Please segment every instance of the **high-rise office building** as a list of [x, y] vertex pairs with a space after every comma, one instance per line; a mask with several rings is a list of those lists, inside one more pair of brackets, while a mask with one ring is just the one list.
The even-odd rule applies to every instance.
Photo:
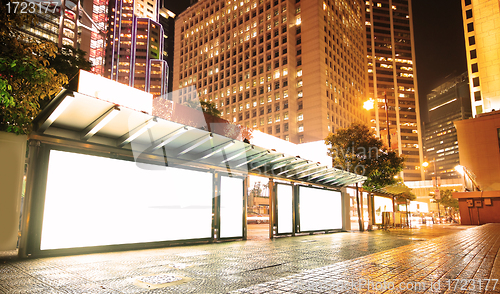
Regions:
[[[356, 121], [367, 121], [368, 113], [361, 108], [366, 95], [366, 48], [363, 3], [349, 0], [324, 1], [304, 0], [257, 0], [227, 1], [203, 0], [194, 4], [178, 16], [175, 25], [175, 43], [173, 89], [179, 91], [178, 102], [182, 103], [199, 97], [215, 104], [225, 119], [275, 136], [296, 143], [322, 140], [337, 129], [345, 127]], [[186, 89], [196, 86], [196, 96]]]
[[433, 177], [439, 177], [442, 179], [457, 178], [461, 176], [454, 168], [460, 164], [457, 134], [454, 124], [455, 121], [467, 119], [472, 116], [471, 106], [470, 102], [468, 77], [467, 72], [459, 76], [452, 78], [433, 90], [427, 96], [429, 112], [429, 122], [425, 124], [425, 130], [424, 143], [426, 159], [429, 165], [426, 169], [426, 180], [430, 180]]
[[144, 91], [152, 93], [156, 97], [167, 94], [167, 71], [168, 67], [166, 61], [162, 60], [164, 31], [158, 20], [159, 8], [156, 0], [111, 0], [109, 4], [108, 31], [108, 39], [106, 47], [105, 72], [104, 76]]
[[366, 31], [368, 62], [369, 98], [373, 99], [375, 106], [371, 114], [371, 124], [376, 133], [387, 143], [390, 137], [390, 148], [406, 156], [405, 168], [403, 172], [404, 180], [410, 181], [421, 180], [423, 176], [421, 165], [423, 159], [421, 129], [415, 65], [411, 0], [370, 0], [366, 3]]
[[466, 47], [472, 111], [474, 116], [482, 113], [500, 109], [500, 55], [497, 53], [500, 52], [500, 5], [497, 1], [462, 0], [462, 7], [465, 39]]
[[92, 5], [92, 24], [91, 39], [89, 47], [89, 61], [91, 61], [93, 65], [92, 71], [96, 74], [103, 75], [104, 73], [104, 65], [106, 42], [106, 33], [108, 26], [108, 8], [109, 0], [93, 0]]
[[[80, 16], [84, 14], [83, 8], [77, 0], [61, 0], [63, 1], [43, 2], [30, 2], [29, 10], [36, 14], [39, 22], [33, 26], [26, 26], [21, 30], [28, 38], [41, 39], [45, 39], [54, 42], [60, 47], [64, 45], [68, 45], [79, 49], [81, 41], [88, 43], [88, 37], [82, 38], [81, 33], [89, 35], [89, 31], [84, 25], [87, 21]], [[82, 49], [85, 51], [85, 44]]]
[[176, 15], [170, 10], [166, 7], [164, 2], [160, 10], [159, 21], [162, 26], [164, 30], [163, 45], [164, 47], [162, 59], [166, 61], [168, 66], [168, 91], [170, 92], [172, 89], [173, 81], [172, 83], [173, 69], [174, 47], [174, 29], [175, 23], [174, 19]]

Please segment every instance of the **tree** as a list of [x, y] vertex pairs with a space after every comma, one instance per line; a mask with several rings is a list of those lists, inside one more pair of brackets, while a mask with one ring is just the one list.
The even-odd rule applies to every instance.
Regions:
[[[367, 178], [363, 185], [363, 190], [370, 191], [398, 183], [394, 176], [404, 169], [404, 157], [400, 156], [395, 152], [386, 148], [380, 139], [376, 137], [374, 133], [368, 126], [358, 123], [354, 123], [349, 127], [344, 129], [340, 129], [334, 134], [330, 134], [325, 140], [325, 144], [328, 145], [328, 155], [332, 157], [332, 162], [334, 167], [346, 171], [366, 176]], [[359, 200], [358, 184], [356, 182], [356, 193], [359, 225], [361, 229], [363, 228], [361, 218], [361, 214]]]
[[77, 90], [78, 82], [77, 76], [80, 70], [80, 69], [90, 71], [92, 67], [92, 63], [85, 59], [86, 52], [80, 49], [77, 49], [71, 46], [65, 45], [58, 49], [58, 51], [55, 56], [48, 58], [51, 68], [55, 69], [59, 73], [64, 74], [69, 78], [68, 84], [65, 88], [76, 91]]
[[0, 131], [12, 132], [18, 134], [26, 134], [30, 132], [32, 127], [32, 119], [40, 112], [40, 101], [52, 97], [61, 90], [68, 80], [66, 75], [58, 73], [55, 69], [50, 67], [49, 58], [55, 58], [58, 51], [57, 46], [49, 41], [27, 40], [19, 31], [23, 25], [29, 26], [34, 24], [38, 21], [33, 14], [9, 13], [4, 4], [0, 8], [0, 50], [1, 54], [0, 59]]
[[329, 146], [328, 151], [328, 155], [332, 157], [333, 166], [346, 171], [366, 176], [367, 180], [363, 183], [363, 188], [368, 191], [372, 191], [375, 189], [380, 189], [386, 186], [393, 185], [397, 183], [396, 175], [403, 170], [405, 158], [398, 155], [395, 151], [389, 150], [387, 148], [380, 139], [376, 137], [372, 130], [368, 126], [358, 123], [353, 123], [349, 128], [339, 129], [335, 134], [331, 134], [325, 139], [325, 143]]
[[458, 199], [456, 199], [452, 197], [452, 193], [456, 191], [454, 190], [449, 189], [441, 190], [440, 188], [440, 199], [437, 199], [435, 194], [433, 195], [432, 195], [435, 201], [439, 204], [444, 206], [447, 211], [451, 210], [452, 214], [454, 214], [454, 211], [459, 208], [459, 204]]

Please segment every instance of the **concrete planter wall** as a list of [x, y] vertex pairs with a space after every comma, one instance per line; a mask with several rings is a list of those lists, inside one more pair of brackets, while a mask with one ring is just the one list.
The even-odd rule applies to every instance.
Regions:
[[0, 251], [15, 250], [17, 245], [21, 204], [22, 188], [26, 150], [27, 137], [24, 135], [16, 135], [12, 133], [0, 132]]

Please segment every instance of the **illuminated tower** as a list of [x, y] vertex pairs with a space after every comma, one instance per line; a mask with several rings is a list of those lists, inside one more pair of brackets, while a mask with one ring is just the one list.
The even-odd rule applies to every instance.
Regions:
[[167, 89], [167, 75], [168, 67], [166, 61], [162, 60], [163, 48], [163, 38], [164, 34], [162, 26], [158, 23], [158, 7], [155, 1], [142, 1], [126, 0], [112, 0], [109, 2], [108, 39], [106, 48], [105, 71], [104, 76], [144, 91], [149, 92], [156, 96], [166, 95]]
[[423, 171], [420, 167], [423, 160], [421, 129], [414, 52], [414, 45], [411, 0], [368, 0], [366, 4], [366, 31], [368, 62], [368, 72], [369, 90], [368, 97], [374, 100], [376, 106], [372, 112], [371, 125], [378, 135], [387, 143], [390, 137], [390, 148], [406, 156], [405, 168], [403, 172], [404, 180], [413, 181], [423, 179]]

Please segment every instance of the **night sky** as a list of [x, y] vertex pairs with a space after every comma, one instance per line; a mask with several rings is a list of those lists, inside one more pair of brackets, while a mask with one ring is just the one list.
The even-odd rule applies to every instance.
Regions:
[[427, 120], [426, 109], [427, 111], [426, 97], [430, 91], [440, 85], [447, 79], [461, 74], [467, 70], [467, 66], [461, 6], [460, 0], [413, 0], [413, 15], [418, 87], [422, 116], [423, 121]]
[[[420, 101], [420, 105], [423, 121], [427, 121], [427, 111], [426, 96], [433, 89], [441, 84], [448, 78], [460, 75], [467, 70], [461, 10], [461, 4], [460, 0], [412, 0], [413, 13], [418, 90]], [[189, 4], [189, 0], [164, 0], [171, 9], [177, 14], [183, 11]]]

